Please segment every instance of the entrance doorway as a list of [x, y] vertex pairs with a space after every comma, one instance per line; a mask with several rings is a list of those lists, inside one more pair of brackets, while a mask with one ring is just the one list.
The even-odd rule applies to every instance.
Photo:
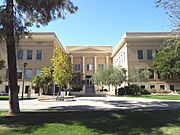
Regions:
[[88, 76], [86, 76], [86, 85], [92, 85], [92, 80], [90, 75]]
[[86, 78], [86, 88], [85, 93], [86, 95], [91, 96], [95, 95], [95, 91], [94, 86], [92, 82], [92, 77], [91, 79], [92, 76], [91, 75], [87, 75]]

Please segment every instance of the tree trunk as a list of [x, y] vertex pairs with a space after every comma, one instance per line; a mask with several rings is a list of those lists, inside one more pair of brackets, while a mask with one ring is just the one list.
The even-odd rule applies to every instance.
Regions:
[[61, 91], [61, 87], [59, 86], [58, 94], [57, 95], [56, 99], [57, 101], [60, 97]]
[[17, 76], [16, 53], [15, 45], [14, 30], [14, 25], [13, 8], [13, 0], [7, 0], [7, 14], [5, 27], [6, 31], [6, 41], [7, 51], [8, 69], [8, 73], [9, 77], [8, 79], [10, 95], [9, 96], [9, 108], [11, 109], [8, 111], [12, 114], [16, 114], [20, 112], [19, 105], [17, 83]]

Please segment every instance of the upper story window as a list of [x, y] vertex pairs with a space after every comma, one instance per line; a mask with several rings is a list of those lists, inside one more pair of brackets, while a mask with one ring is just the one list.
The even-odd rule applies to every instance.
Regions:
[[123, 63], [123, 55], [121, 53], [121, 63]]
[[99, 64], [99, 70], [104, 70], [104, 64]]
[[147, 50], [147, 58], [148, 60], [152, 60], [153, 58], [153, 51], [151, 50]]
[[23, 50], [18, 50], [17, 54], [17, 58], [20, 60], [24, 59], [23, 58]]
[[74, 67], [75, 71], [80, 71], [81, 69], [81, 65], [79, 64], [75, 64]]
[[123, 59], [125, 63], [125, 51], [123, 54]]
[[40, 76], [41, 72], [41, 70], [40, 69], [36, 69], [35, 71], [35, 75], [38, 76]]
[[144, 59], [143, 50], [137, 50], [138, 56], [139, 61], [140, 60]]
[[86, 68], [88, 72], [89, 71], [92, 71], [93, 69], [93, 65], [91, 64], [87, 64]]
[[32, 60], [32, 55], [33, 51], [31, 50], [27, 50], [27, 60]]
[[37, 50], [36, 53], [36, 58], [37, 60], [41, 60], [42, 58], [42, 50]]
[[25, 77], [28, 81], [29, 80], [32, 78], [32, 70], [28, 69], [26, 70], [25, 71]]

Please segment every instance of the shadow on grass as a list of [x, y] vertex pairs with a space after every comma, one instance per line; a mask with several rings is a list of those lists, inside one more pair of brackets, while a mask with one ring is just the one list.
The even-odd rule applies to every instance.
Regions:
[[[74, 124], [85, 127], [90, 130], [94, 131], [94, 134], [116, 134], [120, 135], [129, 134], [137, 135], [142, 134], [159, 134], [157, 135], [165, 134], [159, 128], [170, 125], [173, 126], [180, 126], [180, 111], [172, 111], [174, 110], [165, 111], [161, 110], [157, 111], [129, 111], [74, 111], [60, 112], [56, 111], [56, 112], [49, 111], [45, 112], [24, 112], [16, 116], [0, 116], [1, 121], [0, 122], [0, 126], [5, 125], [9, 127], [13, 127], [13, 133], [21, 134], [26, 133], [32, 133], [40, 128], [44, 128], [48, 130], [45, 126], [48, 124], [59, 124], [58, 129], [61, 130], [65, 130], [70, 125], [74, 125]], [[49, 130], [49, 134], [53, 133], [53, 129]], [[61, 124], [65, 125], [65, 127], [61, 129]], [[78, 134], [86, 134], [79, 131]], [[75, 130], [74, 128], [70, 130]]]

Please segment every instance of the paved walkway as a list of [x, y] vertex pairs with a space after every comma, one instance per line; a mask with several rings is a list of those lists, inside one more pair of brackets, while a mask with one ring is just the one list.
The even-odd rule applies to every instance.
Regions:
[[[79, 97], [74, 99], [77, 101], [51, 101], [45, 100], [39, 101], [38, 99], [26, 100], [21, 100], [20, 102], [20, 106], [21, 110], [61, 110], [63, 111], [70, 110], [118, 110], [165, 110], [163, 109], [174, 110], [172, 109], [180, 110], [180, 101], [168, 100], [145, 99], [141, 98], [136, 98], [118, 97]], [[7, 110], [9, 106], [7, 101], [2, 101], [1, 99], [0, 104], [0, 110]]]

